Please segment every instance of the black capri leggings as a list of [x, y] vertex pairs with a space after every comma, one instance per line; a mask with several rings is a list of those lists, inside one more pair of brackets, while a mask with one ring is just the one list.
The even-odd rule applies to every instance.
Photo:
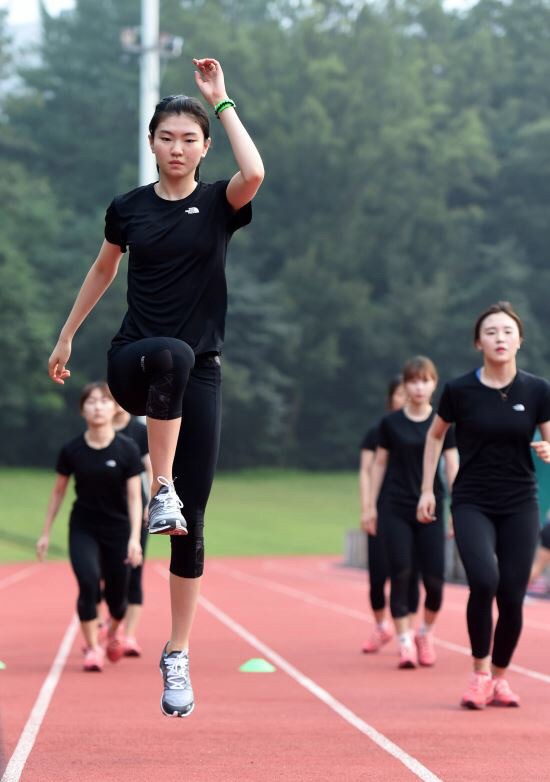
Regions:
[[539, 535], [539, 512], [536, 504], [532, 504], [519, 511], [501, 514], [489, 513], [471, 505], [460, 505], [452, 509], [456, 542], [466, 573], [470, 589], [467, 611], [467, 622], [473, 658], [481, 659], [489, 656], [492, 632], [492, 606], [495, 596], [498, 608], [498, 618], [494, 635], [492, 659], [494, 665], [501, 668], [508, 666], [521, 632], [523, 602]]
[[[383, 610], [385, 606], [385, 584], [389, 577], [389, 564], [382, 532], [380, 531], [375, 536], [367, 534], [368, 560], [369, 590], [370, 605], [373, 611]], [[408, 596], [408, 613], [413, 614], [417, 612], [419, 601], [419, 576], [417, 567], [413, 565], [409, 581]]]
[[90, 621], [97, 618], [96, 604], [98, 600], [98, 585], [102, 575], [104, 579], [104, 596], [111, 616], [116, 620], [122, 620], [126, 610], [129, 567], [124, 561], [127, 557], [129, 528], [113, 531], [112, 524], [104, 524], [82, 523], [71, 519], [69, 530], [69, 552], [71, 564], [79, 585], [79, 593], [77, 603], [77, 610], [80, 621]]
[[[191, 359], [189, 346], [180, 340], [160, 337], [141, 340], [109, 352], [108, 382], [114, 397], [123, 408], [136, 415], [148, 414], [153, 406], [154, 418], [170, 418], [182, 416], [182, 423], [175, 454], [173, 470], [177, 493], [184, 504], [183, 512], [189, 533], [185, 536], [170, 536], [171, 548], [170, 572], [177, 576], [189, 578], [201, 577], [204, 569], [204, 515], [213, 480], [218, 457], [221, 427], [221, 368], [219, 354], [205, 353]], [[166, 350], [171, 351], [173, 366], [179, 369], [166, 379], [165, 375], [143, 372], [142, 365], [150, 369], [160, 354]], [[158, 414], [158, 405], [164, 404], [162, 398], [170, 391], [170, 402], [165, 404], [166, 417]]]
[[387, 504], [380, 517], [380, 521], [388, 555], [391, 582], [390, 603], [391, 614], [395, 619], [405, 617], [409, 612], [409, 604], [408, 597], [411, 574], [416, 562], [421, 573], [425, 591], [425, 607], [434, 612], [440, 611], [442, 601], [444, 578], [444, 530], [442, 512], [442, 503], [438, 502], [436, 509], [436, 520], [429, 523], [421, 523], [416, 520], [416, 507], [410, 508]]
[[542, 547], [547, 548], [545, 549], [550, 549], [550, 522], [547, 522], [543, 527], [540, 534], [541, 536], [540, 540]]

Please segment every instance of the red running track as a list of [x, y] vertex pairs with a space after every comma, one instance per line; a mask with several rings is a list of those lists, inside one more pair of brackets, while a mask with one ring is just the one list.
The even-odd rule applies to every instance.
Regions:
[[[179, 779], [191, 782], [358, 780], [393, 782], [422, 779], [431, 782], [528, 779], [537, 782], [550, 778], [550, 602], [531, 600], [525, 608], [525, 626], [509, 680], [522, 697], [522, 708], [464, 711], [457, 705], [468, 675], [469, 665], [464, 613], [466, 589], [448, 585], [438, 628], [438, 661], [435, 668], [398, 672], [394, 645], [371, 657], [358, 652], [370, 628], [364, 574], [339, 567], [334, 558], [213, 559], [209, 561], [191, 649], [191, 671], [198, 706], [186, 720], [163, 718], [159, 710], [160, 686], [158, 659], [170, 625], [165, 564], [147, 562], [145, 579], [146, 601], [140, 635], [144, 657], [108, 664], [103, 674], [82, 673], [81, 640], [74, 623], [75, 583], [67, 563], [0, 567], [0, 659], [7, 667], [0, 671], [0, 770], [8, 763], [1, 782], [127, 782]], [[270, 659], [278, 670], [269, 674], [240, 673], [239, 666], [254, 656]]]

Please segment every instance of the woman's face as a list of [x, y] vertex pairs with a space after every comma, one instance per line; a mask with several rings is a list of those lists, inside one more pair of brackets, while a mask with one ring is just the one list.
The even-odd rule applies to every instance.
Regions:
[[407, 401], [417, 405], [429, 403], [436, 387], [436, 382], [433, 377], [426, 375], [419, 375], [406, 381], [404, 384]]
[[149, 137], [151, 148], [155, 155], [159, 171], [165, 176], [171, 178], [182, 178], [194, 173], [197, 167], [205, 156], [210, 144], [210, 139], [205, 139], [201, 127], [193, 117], [187, 114], [168, 114], [158, 125], [153, 138]]
[[82, 415], [88, 426], [99, 426], [112, 423], [115, 413], [115, 403], [113, 399], [98, 388], [94, 388], [90, 393], [82, 405]]
[[521, 344], [521, 339], [518, 326], [515, 320], [505, 313], [499, 312], [487, 316], [481, 323], [476, 347], [483, 353], [484, 359], [494, 363], [505, 363], [515, 358]]
[[399, 384], [395, 389], [392, 395], [390, 405], [390, 410], [395, 411], [400, 410], [404, 405], [406, 401], [406, 394], [405, 389], [403, 384]]

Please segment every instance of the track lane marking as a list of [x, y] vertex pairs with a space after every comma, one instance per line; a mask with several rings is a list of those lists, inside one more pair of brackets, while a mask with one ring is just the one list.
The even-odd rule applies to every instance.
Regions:
[[5, 588], [11, 585], [20, 581], [29, 576], [33, 573], [38, 569], [38, 565], [32, 565], [9, 575], [0, 580], [0, 589]]
[[43, 684], [13, 753], [6, 767], [0, 782], [18, 782], [24, 769], [27, 760], [31, 752], [55, 690], [73, 644], [79, 625], [78, 618], [74, 614], [65, 633], [48, 674]]
[[[250, 645], [256, 649], [305, 689], [321, 701], [347, 722], [369, 738], [374, 743], [405, 766], [417, 777], [425, 782], [444, 782], [441, 778], [437, 776], [421, 763], [358, 716], [323, 688], [296, 668], [284, 658], [207, 599], [201, 596], [198, 603], [214, 617]], [[168, 569], [157, 565], [154, 570], [164, 578], [168, 580]]]
[[[301, 590], [283, 585], [269, 579], [258, 576], [253, 576], [238, 570], [214, 562], [210, 568], [247, 583], [256, 584], [315, 606], [333, 611], [372, 624], [371, 620], [363, 613], [340, 604], [314, 597]], [[510, 664], [509, 670], [550, 685], [550, 675], [529, 669], [515, 664]], [[446, 649], [466, 656], [471, 657], [471, 650], [466, 647], [435, 637], [433, 643]]]

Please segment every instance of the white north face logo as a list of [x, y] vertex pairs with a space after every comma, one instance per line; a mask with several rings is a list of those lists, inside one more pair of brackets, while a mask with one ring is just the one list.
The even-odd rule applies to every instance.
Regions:
[[523, 404], [519, 403], [513, 406], [513, 409], [516, 411], [525, 411], [525, 407]]
[[112, 459], [105, 461], [106, 466], [111, 467], [116, 467], [116, 461]]
[[191, 207], [187, 209], [184, 211], [188, 214], [197, 214], [199, 213], [199, 209], [196, 207]]

